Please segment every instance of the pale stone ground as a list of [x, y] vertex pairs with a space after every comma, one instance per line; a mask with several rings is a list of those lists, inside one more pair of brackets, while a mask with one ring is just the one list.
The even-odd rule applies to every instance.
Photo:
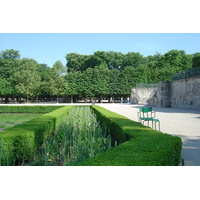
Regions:
[[[172, 135], [181, 137], [183, 143], [182, 156], [184, 160], [184, 166], [200, 166], [200, 110], [185, 109], [167, 108], [161, 108], [153, 107], [153, 110], [156, 111], [156, 118], [160, 120], [161, 126], [161, 130], [163, 133], [167, 133]], [[112, 104], [105, 103], [99, 104], [101, 103], [95, 105], [99, 105], [109, 110], [120, 114], [134, 121], [138, 121], [137, 112], [139, 107], [143, 107], [145, 105], [136, 105], [123, 103], [123, 104], [118, 103]], [[80, 104], [55, 104], [45, 103], [45, 105], [82, 105]], [[36, 104], [8, 104], [11, 105], [38, 105]], [[90, 105], [92, 104], [86, 103], [85, 105]], [[4, 105], [6, 104], [1, 104]]]

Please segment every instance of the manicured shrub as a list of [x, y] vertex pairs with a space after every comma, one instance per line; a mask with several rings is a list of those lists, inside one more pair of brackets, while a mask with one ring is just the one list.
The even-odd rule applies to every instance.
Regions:
[[2, 105], [1, 107], [0, 105], [0, 113], [48, 113], [53, 111], [59, 108], [64, 107], [62, 106], [37, 106], [39, 105], [31, 106], [6, 106]]
[[92, 106], [99, 120], [106, 125], [111, 127], [110, 133], [119, 145], [104, 152], [97, 156], [83, 161], [78, 165], [85, 166], [125, 166], [170, 166], [179, 165], [181, 158], [181, 154], [182, 142], [180, 138], [154, 130], [139, 123], [132, 121], [125, 117], [120, 115], [98, 106]]
[[54, 133], [60, 125], [62, 117], [67, 116], [68, 113], [72, 106], [65, 106], [58, 109], [31, 120], [22, 124], [17, 125], [0, 133], [0, 165], [17, 165], [24, 161], [29, 160], [33, 155], [37, 148], [39, 148], [43, 143], [49, 136], [50, 134]]
[[34, 159], [27, 163], [27, 165], [40, 166], [53, 166], [60, 165], [64, 166], [69, 165], [74, 165], [80, 162], [86, 158], [92, 157], [109, 148], [110, 148], [110, 137], [106, 135], [107, 131], [105, 127], [101, 127], [97, 121], [96, 116], [90, 106], [74, 106], [70, 111], [67, 117], [63, 117], [62, 124], [59, 128], [55, 135], [53, 135], [46, 140], [43, 144], [41, 148], [35, 153]]

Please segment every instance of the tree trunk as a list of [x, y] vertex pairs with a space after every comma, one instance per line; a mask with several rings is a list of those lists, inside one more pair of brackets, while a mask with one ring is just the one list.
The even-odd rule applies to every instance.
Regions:
[[73, 103], [73, 95], [71, 95], [71, 103]]
[[8, 101], [8, 96], [6, 96], [5, 99], [5, 103], [8, 103], [9, 99]]

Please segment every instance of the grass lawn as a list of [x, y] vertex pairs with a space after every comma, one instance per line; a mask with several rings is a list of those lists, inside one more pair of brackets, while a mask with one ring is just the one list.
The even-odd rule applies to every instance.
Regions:
[[11, 127], [15, 126], [17, 124], [24, 123], [22, 122], [28, 121], [32, 119], [36, 118], [44, 114], [32, 114], [28, 113], [27, 115], [27, 113], [21, 114], [22, 113], [18, 114], [7, 114], [1, 113], [0, 116], [0, 131], [2, 131]]

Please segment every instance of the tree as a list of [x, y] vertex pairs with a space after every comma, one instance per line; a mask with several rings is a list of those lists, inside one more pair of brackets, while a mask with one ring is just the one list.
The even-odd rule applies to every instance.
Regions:
[[18, 69], [15, 73], [14, 75], [15, 83], [15, 88], [17, 93], [22, 96], [27, 98], [34, 97], [38, 96], [40, 94], [41, 78], [37, 70], [37, 65], [34, 60], [32, 60], [26, 59], [28, 60], [23, 60], [23, 64], [20, 65]]
[[90, 68], [87, 69], [80, 74], [82, 75], [78, 78], [79, 80], [79, 85], [78, 92], [80, 95], [81, 96], [85, 98], [90, 98], [94, 96], [95, 96], [94, 85], [94, 69]]
[[20, 60], [18, 60], [20, 57], [19, 51], [18, 51], [11, 49], [12, 50], [7, 50], [0, 52], [0, 74], [1, 86], [0, 91], [1, 95], [5, 97], [6, 98], [6, 102], [8, 101], [8, 97], [14, 96], [15, 92], [14, 83], [14, 78], [13, 76], [15, 71], [19, 70], [18, 69], [19, 64]]
[[113, 97], [113, 100], [121, 94], [120, 89], [120, 71], [116, 69], [111, 69], [113, 70], [109, 70], [109, 93], [110, 97]]
[[66, 95], [70, 95], [71, 97], [71, 103], [75, 102], [74, 101], [74, 96], [78, 96], [80, 91], [79, 92], [81, 82], [79, 80], [82, 74], [80, 71], [76, 71], [68, 73], [67, 72], [67, 76], [66, 74], [65, 79], [67, 83], [68, 87], [66, 91]]
[[37, 64], [37, 70], [41, 78], [41, 80], [42, 82], [48, 79], [47, 78], [47, 77], [51, 68], [46, 65], [48, 64]]
[[12, 60], [0, 59], [0, 77], [2, 78], [11, 80], [15, 71], [17, 71], [19, 63], [19, 62], [14, 61]]
[[8, 97], [9, 96], [14, 95], [14, 85], [13, 87], [12, 82], [7, 79], [1, 78], [0, 79], [0, 96], [2, 97], [6, 97], [6, 102]]
[[156, 52], [156, 54], [152, 56], [147, 56], [147, 60], [148, 60], [147, 66], [152, 69], [158, 68], [162, 68], [163, 66], [163, 55], [159, 54], [161, 53]]
[[141, 65], [147, 64], [147, 61], [149, 61], [138, 52], [128, 52], [124, 57], [123, 63], [122, 66], [123, 69], [127, 66], [139, 67]]
[[97, 66], [103, 66], [101, 65], [108, 67], [105, 60], [103, 60], [96, 52], [94, 55], [90, 55], [86, 56], [84, 62], [84, 66], [87, 66], [84, 68], [88, 69], [86, 68], [95, 68]]
[[118, 52], [108, 51], [110, 52], [106, 52], [107, 56], [109, 57], [108, 62], [109, 60], [108, 65], [109, 69], [117, 69], [119, 70], [122, 66], [123, 61], [124, 57], [124, 54], [120, 53], [122, 52]]
[[20, 54], [18, 50], [10, 49], [11, 50], [6, 50], [1, 52], [0, 54], [0, 58], [3, 59], [8, 59], [6, 60], [11, 59], [20, 59]]
[[86, 57], [82, 55], [77, 53], [69, 53], [68, 55], [67, 53], [65, 57], [67, 61], [67, 70], [68, 72], [79, 71], [83, 71], [84, 69], [84, 65], [83, 65], [85, 58]]
[[132, 66], [127, 66], [122, 72], [121, 70], [120, 77], [120, 95], [123, 96], [129, 96], [130, 92], [132, 87], [135, 87], [137, 83], [146, 83], [147, 79], [146, 73], [147, 67], [145, 66], [141, 66], [137, 68], [136, 68]]
[[165, 53], [163, 57], [163, 61], [164, 65], [168, 67], [169, 68], [173, 68], [175, 72], [179, 72], [190, 68], [192, 67], [192, 56], [185, 53], [185, 51], [181, 50], [171, 50], [166, 53]]
[[106, 67], [102, 66], [98, 66], [94, 68], [93, 83], [93, 88], [95, 96], [98, 97], [101, 101], [102, 99], [102, 98], [108, 95], [110, 91], [109, 90], [109, 71]]
[[44, 88], [46, 92], [47, 90], [49, 94], [57, 97], [57, 102], [59, 99], [59, 97], [61, 97], [65, 95], [66, 94], [67, 84], [67, 83], [64, 77], [65, 77], [66, 68], [64, 66], [60, 61], [56, 61], [52, 68], [50, 68], [48, 76], [46, 80], [43, 85], [43, 89]]
[[198, 67], [200, 67], [200, 52], [196, 52], [198, 53], [193, 54], [192, 61], [192, 66], [193, 68]]
[[64, 67], [64, 65], [60, 62], [62, 61], [56, 61], [54, 64], [52, 69], [54, 70], [56, 75], [59, 76], [60, 76], [64, 75], [67, 71], [66, 67]]
[[65, 96], [67, 88], [67, 83], [64, 77], [64, 75], [59, 75], [58, 71], [54, 68], [50, 68], [50, 70], [46, 80], [43, 82], [42, 86], [44, 91], [45, 91], [50, 95], [56, 96], [57, 98], [57, 102], [59, 99], [59, 97]]

